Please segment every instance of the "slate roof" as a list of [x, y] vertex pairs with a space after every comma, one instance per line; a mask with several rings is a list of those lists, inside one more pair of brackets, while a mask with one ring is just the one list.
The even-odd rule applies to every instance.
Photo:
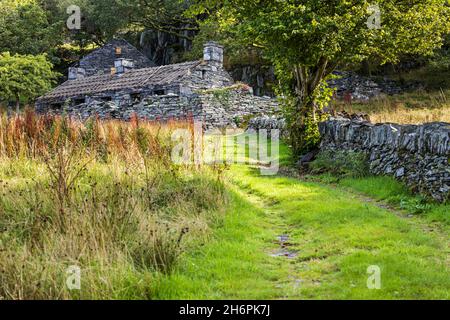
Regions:
[[[134, 61], [135, 69], [152, 67], [156, 66], [153, 62], [136, 48], [124, 39], [114, 39], [103, 46], [95, 50], [81, 59], [75, 66], [81, 67], [85, 69], [88, 76], [92, 76], [104, 72], [109, 73], [111, 66], [114, 66], [114, 60], [121, 58], [130, 59]], [[121, 47], [121, 56], [116, 55], [116, 48]]]
[[203, 61], [192, 61], [183, 63], [162, 66], [156, 67], [130, 70], [120, 75], [113, 75], [109, 74], [105, 75], [92, 76], [77, 80], [69, 80], [67, 81], [39, 99], [40, 102], [50, 102], [63, 101], [69, 98], [117, 91], [122, 90], [137, 91], [144, 88], [164, 86], [171, 84], [181, 83], [183, 79], [191, 74], [192, 69], [200, 65]]

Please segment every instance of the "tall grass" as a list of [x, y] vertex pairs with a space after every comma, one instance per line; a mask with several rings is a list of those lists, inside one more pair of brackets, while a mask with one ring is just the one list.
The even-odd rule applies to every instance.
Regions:
[[433, 92], [428, 92], [421, 90], [414, 92], [391, 96], [381, 96], [365, 103], [357, 102], [351, 104], [336, 100], [332, 102], [332, 108], [337, 111], [345, 111], [350, 113], [357, 112], [363, 112], [369, 114], [372, 122], [377, 123], [382, 123], [387, 122], [405, 124], [420, 124], [432, 122], [450, 122], [450, 91], [441, 89]]
[[[212, 168], [177, 166], [171, 162], [171, 133], [175, 128], [185, 127], [192, 130], [192, 123], [172, 121], [164, 125], [139, 121], [135, 118], [130, 122], [90, 120], [84, 124], [65, 117], [37, 116], [30, 110], [23, 115], [12, 118], [2, 115], [0, 123], [0, 299], [141, 299], [152, 298], [151, 283], [157, 273], [170, 273], [185, 250], [207, 241], [211, 224], [221, 220], [221, 210], [226, 200], [220, 173]], [[81, 268], [81, 290], [71, 290], [66, 286], [67, 270], [71, 265]]]

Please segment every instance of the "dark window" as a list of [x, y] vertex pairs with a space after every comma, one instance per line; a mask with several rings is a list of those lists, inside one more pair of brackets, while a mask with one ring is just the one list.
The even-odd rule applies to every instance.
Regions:
[[141, 94], [137, 93], [133, 93], [132, 95], [131, 93], [131, 99], [133, 102], [137, 102], [141, 101]]
[[58, 110], [62, 109], [62, 104], [56, 103], [52, 104], [51, 105], [51, 109]]
[[105, 102], [109, 102], [112, 101], [112, 97], [102, 97], [101, 100]]
[[154, 95], [165, 95], [165, 90], [155, 90], [154, 93]]
[[206, 71], [204, 70], [202, 70], [202, 79], [205, 79], [206, 77]]
[[75, 99], [74, 102], [75, 105], [84, 104], [86, 100], [85, 98], [78, 98], [80, 99]]

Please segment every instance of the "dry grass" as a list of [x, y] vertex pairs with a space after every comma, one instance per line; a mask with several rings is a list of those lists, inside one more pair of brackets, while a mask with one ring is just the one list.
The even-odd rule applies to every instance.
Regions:
[[388, 122], [404, 124], [421, 124], [431, 122], [450, 122], [450, 90], [445, 91], [441, 90], [431, 93], [420, 91], [393, 96], [382, 96], [367, 103], [358, 103], [346, 104], [341, 101], [333, 101], [333, 108], [338, 111], [344, 110], [350, 113], [357, 112], [361, 112], [368, 113], [372, 121], [376, 123], [384, 122]]
[[[0, 299], [144, 299], [152, 297], [151, 284], [156, 273], [171, 273], [180, 255], [189, 247], [207, 240], [210, 226], [222, 217], [220, 209], [226, 200], [220, 174], [209, 168], [174, 166], [170, 160], [171, 146], [170, 134], [175, 128], [192, 126], [189, 122], [172, 122], [165, 125], [147, 122], [92, 121], [84, 124], [59, 117], [38, 117], [29, 111], [22, 117], [9, 118], [2, 116], [0, 126]], [[66, 285], [68, 267], [74, 265], [81, 268], [81, 290], [70, 291]]]
[[373, 122], [380, 123], [389, 122], [403, 124], [420, 124], [432, 122], [445, 122], [450, 123], [450, 105], [439, 109], [416, 109], [412, 110], [404, 108], [400, 108], [395, 110], [388, 110], [384, 112], [375, 112], [370, 115], [370, 117]]

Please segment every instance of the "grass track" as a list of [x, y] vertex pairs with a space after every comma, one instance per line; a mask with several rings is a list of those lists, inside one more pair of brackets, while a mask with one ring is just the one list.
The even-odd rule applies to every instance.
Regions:
[[[223, 225], [218, 226], [212, 240], [192, 254], [185, 256], [179, 270], [168, 278], [161, 278], [154, 289], [160, 299], [355, 299], [449, 299], [450, 285], [448, 232], [443, 233], [424, 232], [427, 221], [423, 219], [405, 219], [371, 203], [367, 203], [346, 188], [334, 188], [318, 183], [306, 182], [284, 177], [263, 177], [249, 166], [234, 166], [231, 171], [232, 193], [228, 215]], [[276, 236], [286, 233], [290, 235], [291, 249], [299, 255], [293, 259], [269, 256], [277, 247]], [[381, 268], [382, 289], [369, 291], [366, 284], [368, 277], [367, 268], [374, 264]]]

